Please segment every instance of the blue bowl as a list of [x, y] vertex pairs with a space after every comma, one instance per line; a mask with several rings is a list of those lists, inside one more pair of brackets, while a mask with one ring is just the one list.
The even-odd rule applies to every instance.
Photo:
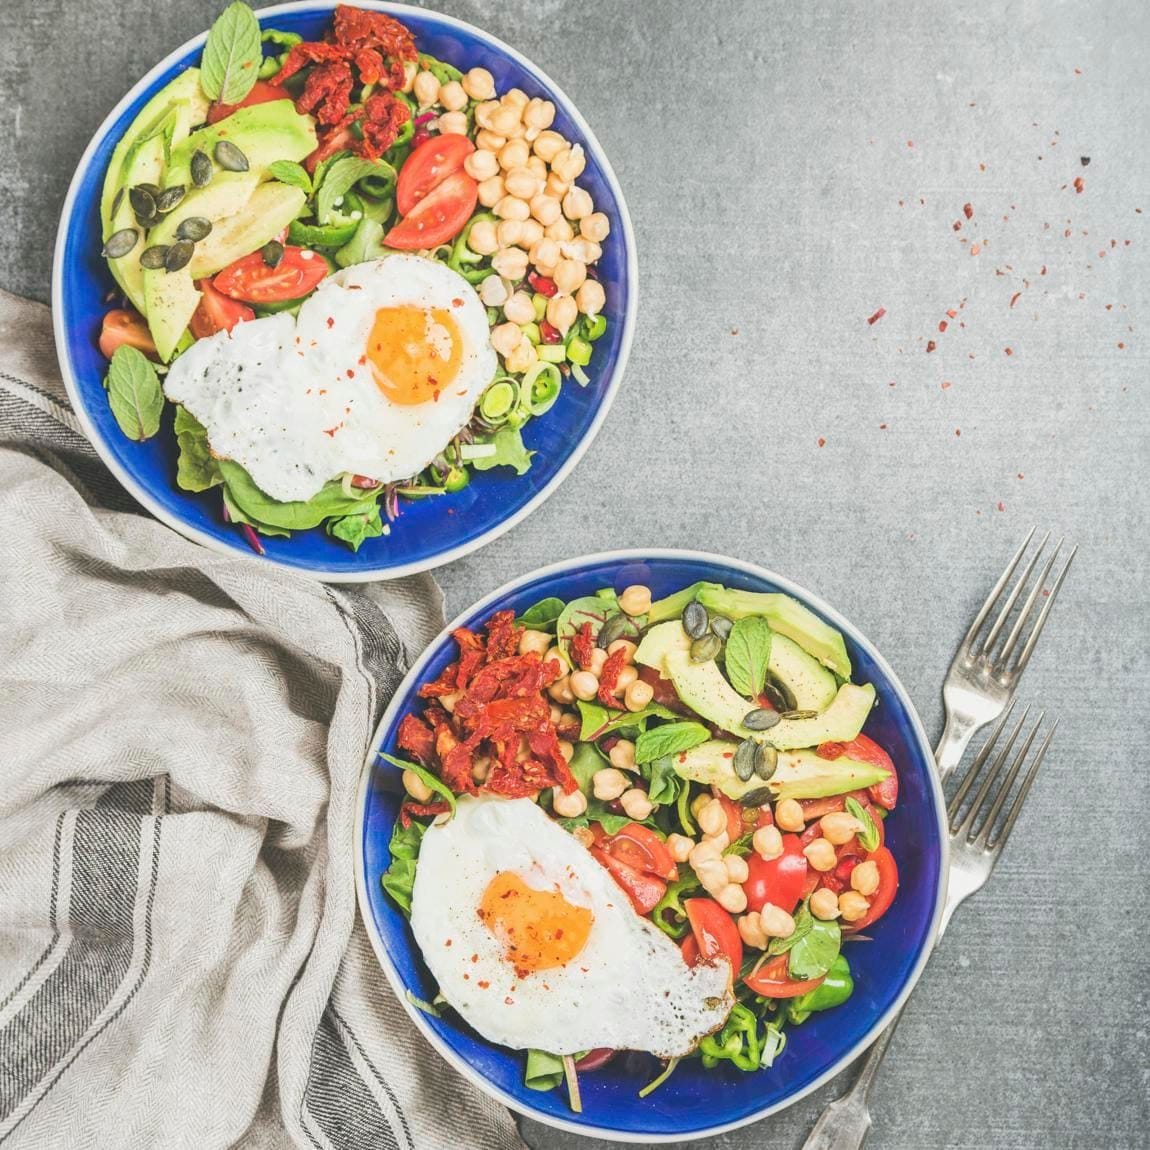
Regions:
[[[636, 244], [621, 190], [597, 140], [569, 99], [545, 74], [501, 41], [458, 20], [404, 5], [356, 0], [358, 6], [386, 11], [412, 28], [420, 49], [464, 69], [481, 65], [493, 73], [499, 91], [516, 85], [528, 94], [553, 100], [557, 109], [554, 129], [584, 145], [588, 163], [579, 181], [610, 220], [612, 230], [597, 268], [607, 296], [608, 331], [596, 345], [585, 389], [568, 380], [556, 406], [524, 429], [525, 446], [536, 452], [531, 470], [521, 478], [504, 469], [481, 473], [460, 493], [406, 504], [390, 535], [366, 541], [356, 553], [318, 529], [263, 540], [267, 561], [330, 581], [362, 581], [403, 576], [444, 564], [467, 554], [511, 528], [544, 501], [577, 463], [602, 425], [621, 379], [632, 342], [637, 302]], [[186, 493], [176, 487], [176, 443], [170, 427], [170, 410], [161, 433], [141, 445], [126, 438], [115, 424], [102, 383], [107, 366], [96, 344], [113, 281], [100, 255], [99, 197], [111, 150], [147, 100], [187, 67], [198, 64], [206, 33], [180, 47], [140, 81], [105, 120], [80, 161], [65, 202], [55, 252], [52, 300], [57, 348], [62, 375], [87, 436], [129, 492], [155, 516], [188, 537], [217, 550], [252, 553], [238, 530], [222, 521], [220, 492]], [[300, 2], [260, 10], [261, 24], [317, 40], [329, 24], [333, 2]]]
[[890, 911], [866, 933], [874, 939], [848, 948], [856, 989], [848, 1003], [790, 1030], [786, 1048], [772, 1069], [747, 1074], [731, 1068], [704, 1069], [696, 1059], [681, 1065], [666, 1084], [644, 1100], [636, 1092], [657, 1073], [657, 1062], [648, 1055], [628, 1055], [580, 1078], [584, 1112], [571, 1113], [564, 1089], [541, 1094], [523, 1086], [524, 1055], [484, 1040], [452, 1014], [436, 1019], [410, 1006], [405, 992], [428, 1001], [437, 992], [404, 917], [381, 891], [380, 877], [390, 862], [388, 845], [401, 794], [398, 770], [369, 758], [362, 775], [355, 835], [357, 882], [362, 913], [379, 961], [414, 1021], [452, 1065], [501, 1102], [542, 1122], [579, 1133], [624, 1141], [655, 1143], [713, 1135], [753, 1121], [789, 1105], [830, 1079], [875, 1039], [912, 990], [933, 948], [945, 893], [946, 845], [943, 798], [925, 733], [903, 686], [873, 646], [833, 609], [785, 579], [748, 564], [696, 552], [661, 550], [615, 552], [566, 561], [526, 576], [496, 591], [450, 624], [410, 671], [381, 721], [374, 747], [397, 755], [396, 733], [420, 683], [435, 678], [457, 654], [450, 632], [457, 626], [475, 627], [501, 608], [520, 612], [543, 597], [575, 598], [603, 588], [645, 583], [658, 598], [702, 579], [752, 591], [782, 591], [795, 597], [843, 632], [858, 682], [874, 683], [879, 701], [865, 728], [892, 755], [900, 778], [899, 804], [887, 825], [886, 840], [898, 862], [901, 889]]

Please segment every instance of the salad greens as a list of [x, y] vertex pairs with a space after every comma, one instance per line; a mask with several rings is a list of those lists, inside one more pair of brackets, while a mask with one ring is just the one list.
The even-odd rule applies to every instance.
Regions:
[[106, 382], [110, 405], [117, 423], [128, 438], [142, 442], [155, 435], [159, 430], [164, 401], [158, 375], [152, 363], [136, 348], [123, 344], [113, 354]]

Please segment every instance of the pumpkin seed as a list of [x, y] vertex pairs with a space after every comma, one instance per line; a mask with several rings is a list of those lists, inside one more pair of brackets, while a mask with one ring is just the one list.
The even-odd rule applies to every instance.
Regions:
[[140, 263], [143, 268], [150, 270], [157, 270], [164, 267], [170, 250], [167, 245], [154, 245], [145, 249], [140, 256]]
[[740, 797], [739, 801], [742, 806], [749, 808], [760, 807], [772, 800], [773, 795], [769, 787], [760, 787], [746, 793]]
[[716, 616], [711, 619], [710, 625], [712, 632], [725, 642], [728, 638], [733, 627], [733, 621], [726, 617], [722, 616]]
[[214, 168], [208, 155], [201, 150], [196, 150], [191, 157], [190, 166], [191, 177], [194, 184], [198, 187], [203, 187], [210, 183], [214, 173]]
[[157, 212], [163, 214], [169, 212], [179, 204], [186, 194], [187, 188], [183, 185], [174, 185], [165, 189], [154, 197]]
[[713, 660], [720, 652], [722, 648], [722, 642], [718, 637], [712, 634], [706, 634], [692, 642], [690, 650], [690, 657], [692, 662], [703, 663]]
[[631, 618], [620, 612], [607, 620], [602, 626], [599, 631], [596, 642], [599, 647], [605, 649], [619, 639], [634, 640], [639, 635], [639, 629], [636, 623]]
[[688, 636], [694, 640], [698, 640], [707, 634], [710, 620], [706, 608], [695, 599], [684, 610], [682, 616], [682, 624]]
[[818, 712], [813, 710], [799, 710], [794, 709], [781, 712], [780, 718], [787, 720], [803, 720], [817, 717]]
[[112, 202], [110, 214], [112, 218], [116, 215], [122, 203], [126, 188], [121, 185], [115, 194]]
[[774, 774], [777, 768], [778, 760], [778, 751], [772, 746], [765, 743], [758, 743], [756, 749], [753, 764], [753, 773], [765, 781], [769, 780]]
[[223, 169], [229, 171], [244, 172], [249, 170], [249, 162], [244, 152], [229, 140], [221, 139], [215, 145], [213, 153], [215, 162]]
[[164, 265], [169, 273], [180, 270], [186, 266], [190, 261], [194, 252], [194, 243], [187, 239], [182, 239], [173, 244], [168, 250]]
[[101, 254], [107, 258], [119, 258], [128, 254], [136, 245], [139, 234], [137, 229], [129, 227], [119, 230], [111, 235], [105, 243]]
[[757, 745], [752, 739], [746, 739], [739, 744], [733, 758], [733, 766], [737, 777], [742, 781], [748, 781], [755, 772], [757, 749]]
[[137, 218], [144, 221], [153, 221], [157, 214], [155, 198], [147, 187], [137, 186], [129, 189], [129, 203]]
[[284, 248], [283, 244], [275, 240], [270, 241], [261, 248], [261, 253], [265, 265], [273, 269], [277, 268], [284, 256]]
[[205, 238], [211, 233], [213, 225], [206, 217], [186, 217], [177, 227], [176, 234], [176, 239], [186, 239], [197, 242]]
[[795, 707], [795, 700], [788, 687], [780, 681], [768, 678], [764, 684], [763, 693], [774, 708], [780, 713], [788, 711]]
[[765, 708], [756, 708], [748, 713], [742, 720], [743, 726], [750, 730], [761, 731], [769, 730], [781, 720], [778, 712]]

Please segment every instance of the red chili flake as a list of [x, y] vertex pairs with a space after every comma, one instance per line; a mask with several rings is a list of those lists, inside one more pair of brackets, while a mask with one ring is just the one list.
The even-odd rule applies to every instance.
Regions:
[[886, 313], [885, 307], [880, 306], [867, 320], [868, 325], [872, 325], [879, 321]]
[[886, 430], [888, 426], [886, 423], [882, 423], [878, 426], [880, 430]]
[[1126, 347], [1125, 346], [1124, 342], [1118, 342], [1117, 344], [1117, 348], [1119, 349], [1123, 349]]
[[936, 349], [936, 342], [932, 339], [927, 342], [926, 349], [926, 353], [933, 353]]
[[986, 164], [984, 163], [980, 163], [979, 165], [979, 169], [982, 173], [986, 171]]
[[1009, 307], [1013, 308], [1020, 297], [1022, 293], [1019, 291], [1014, 293], [1010, 300]]
[[952, 319], [956, 317], [957, 313], [954, 309], [948, 309], [946, 313], [947, 317]]
[[971, 246], [970, 252], [971, 256], [976, 256], [980, 254], [981, 248], [981, 244], [975, 244]]
[[1046, 265], [1042, 265], [1040, 272], [1041, 277], [1047, 275], [1047, 269]]
[[957, 232], [961, 230], [962, 226], [962, 220], [956, 220], [952, 226], [953, 231]]
[[828, 760], [833, 760], [842, 757], [846, 750], [846, 745], [841, 742], [826, 742], [816, 746], [816, 755], [821, 758]]
[[941, 389], [946, 390], [952, 386], [952, 382], [948, 380], [944, 380], [941, 384]]
[[1004, 347], [1004, 351], [1007, 356], [1013, 356], [1013, 349], [1010, 347]]
[[907, 147], [910, 148], [914, 148], [914, 142], [911, 140], [907, 140]]
[[326, 318], [326, 326], [330, 329], [334, 327], [335, 322], [334, 317], [330, 316]]
[[969, 201], [963, 205], [963, 213], [968, 220], [973, 217], [974, 211], [971, 203]]
[[961, 429], [955, 429], [955, 436], [957, 437], [961, 437]]
[[996, 505], [997, 510], [1000, 512], [1005, 512], [1005, 506], [1003, 502], [999, 501]]
[[1082, 176], [1077, 176], [1073, 182], [1073, 186], [1077, 194], [1081, 194], [1084, 190], [1084, 180]]
[[947, 329], [948, 325], [946, 320], [939, 321], [938, 329], [940, 333], [945, 333]]
[[819, 437], [817, 440], [817, 446], [820, 448], [824, 447], [826, 443], [826, 439], [823, 437]]

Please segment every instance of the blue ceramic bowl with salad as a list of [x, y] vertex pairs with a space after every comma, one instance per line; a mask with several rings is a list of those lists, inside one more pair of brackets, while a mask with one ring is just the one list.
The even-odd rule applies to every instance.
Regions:
[[260, 10], [233, 2], [206, 34], [186, 43], [143, 78], [106, 119], [79, 164], [64, 207], [55, 256], [53, 302], [60, 368], [85, 431], [118, 478], [158, 518], [198, 542], [338, 582], [397, 577], [457, 559], [514, 525], [547, 497], [577, 462], [605, 418], [627, 361], [636, 310], [635, 244], [619, 185], [590, 129], [553, 81], [511, 48], [476, 28], [430, 11], [367, 1], [349, 6], [303, 1]]
[[945, 893], [944, 803], [922, 726], [893, 670], [855, 627], [812, 595], [762, 568], [692, 551], [623, 551], [562, 562], [504, 586], [457, 618], [412, 668], [384, 716], [362, 777], [355, 838], [360, 905], [378, 960], [413, 1019], [448, 1061], [496, 1099], [540, 1121], [587, 1135], [649, 1144], [718, 1134], [775, 1112], [825, 1083], [875, 1039], [914, 987], [933, 946]]

